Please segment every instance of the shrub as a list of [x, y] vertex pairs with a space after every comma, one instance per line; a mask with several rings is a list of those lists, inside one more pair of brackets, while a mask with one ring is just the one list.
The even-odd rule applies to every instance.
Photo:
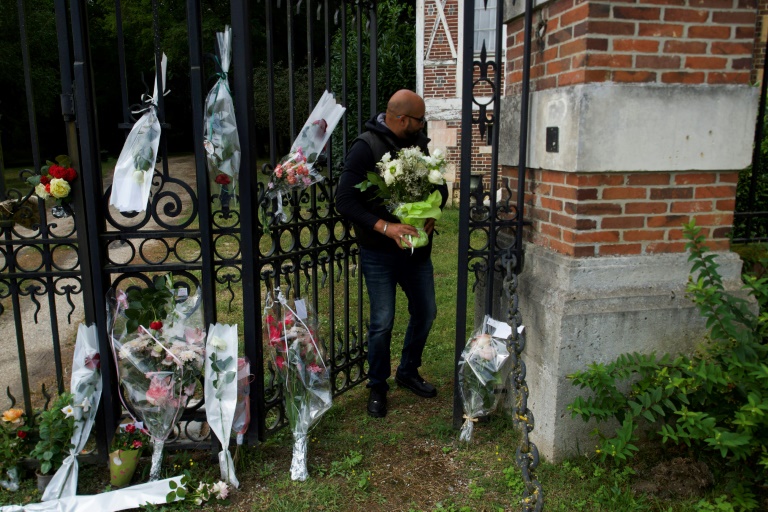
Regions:
[[60, 467], [72, 448], [71, 439], [74, 432], [74, 416], [67, 409], [71, 409], [72, 394], [65, 393], [59, 396], [50, 409], [40, 412], [38, 419], [38, 428], [39, 440], [32, 451], [30, 455], [38, 460], [40, 464], [40, 473], [45, 474]]
[[736, 478], [753, 483], [766, 480], [768, 466], [768, 347], [765, 342], [768, 298], [768, 278], [745, 276], [745, 288], [757, 302], [760, 311], [754, 314], [747, 300], [726, 293], [714, 254], [708, 254], [700, 228], [693, 221], [684, 227], [692, 264], [687, 291], [706, 321], [710, 340], [693, 356], [624, 354], [610, 364], [591, 364], [587, 370], [569, 376], [574, 385], [592, 390], [592, 397], [579, 397], [568, 406], [574, 417], [579, 416], [587, 421], [593, 418], [599, 423], [614, 419], [621, 425], [609, 436], [597, 429], [595, 433], [600, 437], [599, 453], [603, 460], [611, 458], [620, 463], [631, 457], [638, 449], [634, 443], [638, 438], [638, 429], [644, 425], [664, 443], [689, 446], [701, 457], [720, 459]]

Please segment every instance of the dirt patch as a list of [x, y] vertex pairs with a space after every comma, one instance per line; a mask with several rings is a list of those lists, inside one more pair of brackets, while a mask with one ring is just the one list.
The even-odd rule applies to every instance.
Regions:
[[633, 483], [632, 488], [635, 492], [653, 495], [663, 499], [688, 498], [701, 497], [714, 483], [714, 476], [705, 463], [688, 458], [678, 457], [658, 464], [649, 471], [648, 477], [639, 479]]

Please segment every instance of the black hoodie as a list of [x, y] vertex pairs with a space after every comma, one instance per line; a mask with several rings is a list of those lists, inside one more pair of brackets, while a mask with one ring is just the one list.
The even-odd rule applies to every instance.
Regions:
[[[430, 139], [422, 132], [418, 132], [412, 139], [400, 139], [384, 124], [384, 114], [382, 113], [366, 122], [367, 135], [354, 140], [347, 154], [336, 195], [336, 210], [350, 220], [354, 225], [358, 242], [363, 248], [392, 253], [404, 252], [394, 241], [383, 234], [374, 231], [375, 224], [380, 219], [393, 223], [401, 222], [386, 207], [382, 199], [375, 197], [376, 188], [372, 187], [363, 192], [355, 186], [367, 179], [367, 172], [377, 172], [376, 164], [388, 150], [393, 159], [400, 149], [417, 146], [428, 155], [427, 145]], [[412, 257], [417, 260], [426, 260], [431, 253], [432, 235], [428, 245], [414, 250]], [[445, 205], [448, 195], [447, 185], [435, 186], [442, 194], [441, 208]], [[376, 138], [372, 147], [369, 140]]]

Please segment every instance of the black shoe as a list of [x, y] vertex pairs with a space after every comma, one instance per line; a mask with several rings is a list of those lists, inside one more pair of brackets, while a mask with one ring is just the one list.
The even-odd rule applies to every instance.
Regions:
[[417, 374], [414, 376], [405, 376], [396, 371], [396, 381], [398, 385], [407, 389], [419, 396], [426, 398], [437, 397], [437, 391], [435, 387], [426, 381]]
[[367, 406], [367, 411], [370, 416], [376, 418], [384, 418], [387, 413], [387, 404], [386, 391], [382, 391], [371, 388]]

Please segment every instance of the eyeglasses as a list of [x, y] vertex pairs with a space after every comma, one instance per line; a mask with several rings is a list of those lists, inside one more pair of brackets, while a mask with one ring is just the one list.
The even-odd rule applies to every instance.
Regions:
[[397, 116], [398, 118], [403, 117], [407, 117], [412, 119], [419, 123], [419, 124], [424, 125], [426, 122], [425, 116], [419, 117], [412, 116], [407, 114], [402, 114]]

